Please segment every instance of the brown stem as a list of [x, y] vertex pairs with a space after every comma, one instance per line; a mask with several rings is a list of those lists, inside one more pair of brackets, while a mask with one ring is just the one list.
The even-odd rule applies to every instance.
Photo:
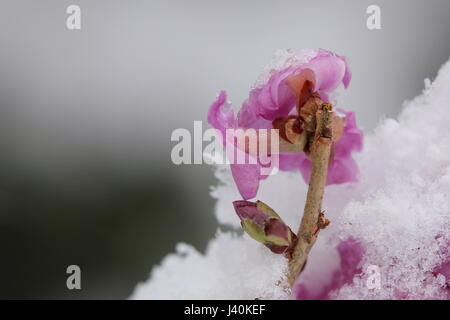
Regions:
[[313, 142], [312, 143], [310, 156], [312, 163], [312, 169], [304, 212], [300, 226], [297, 234], [298, 240], [293, 250], [289, 264], [288, 283], [292, 286], [303, 268], [309, 253], [316, 240], [319, 230], [326, 227], [330, 222], [324, 217], [321, 207], [327, 175], [328, 164], [329, 162], [332, 143], [332, 105], [324, 102], [316, 113], [316, 129]]

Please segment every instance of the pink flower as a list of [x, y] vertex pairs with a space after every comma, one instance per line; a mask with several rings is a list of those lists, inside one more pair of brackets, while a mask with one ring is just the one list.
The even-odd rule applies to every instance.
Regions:
[[[363, 136], [361, 130], [356, 125], [355, 113], [351, 112], [347, 112], [341, 109], [338, 109], [339, 112], [343, 113], [346, 120], [345, 123], [343, 136], [334, 144], [334, 155], [333, 160], [329, 165], [327, 177], [327, 185], [338, 184], [357, 181], [358, 167], [352, 156], [352, 151], [361, 151], [363, 144]], [[305, 181], [308, 181], [312, 169], [311, 162], [304, 153], [299, 153], [297, 154], [288, 154], [280, 155], [280, 169], [287, 171], [299, 169]]]
[[[216, 100], [210, 107], [208, 114], [208, 123], [222, 134], [224, 146], [232, 142], [226, 140], [225, 135], [227, 129], [250, 129], [272, 129], [274, 120], [291, 116], [298, 116], [298, 111], [311, 96], [317, 95], [325, 102], [329, 102], [330, 96], [341, 83], [347, 88], [351, 78], [351, 73], [345, 58], [324, 50], [319, 49], [303, 54], [291, 56], [285, 61], [285, 65], [279, 70], [272, 70], [267, 81], [262, 85], [251, 90], [248, 98], [243, 104], [236, 119], [230, 105], [227, 101], [227, 96], [224, 91], [220, 92]], [[351, 156], [352, 152], [362, 150], [362, 133], [356, 126], [354, 113], [339, 110], [345, 119], [345, 123], [343, 135], [335, 144], [334, 157], [330, 164], [327, 184], [335, 184], [356, 181], [357, 173], [357, 165]], [[231, 164], [231, 171], [239, 191], [244, 199], [250, 199], [256, 196], [260, 180], [267, 176], [261, 174], [261, 164], [258, 160], [256, 164]], [[308, 181], [311, 168], [311, 162], [301, 150], [295, 153], [288, 152], [280, 149], [279, 160], [279, 170], [300, 170], [304, 179]]]
[[445, 289], [447, 292], [447, 300], [450, 300], [450, 257], [446, 262], [441, 265], [436, 272], [437, 273], [441, 274], [445, 277], [446, 281], [446, 284]]
[[313, 277], [306, 280], [301, 276], [298, 281], [294, 286], [293, 293], [294, 298], [298, 300], [326, 300], [330, 298], [329, 294], [343, 286], [343, 285], [352, 283], [354, 276], [362, 272], [360, 265], [364, 251], [359, 242], [352, 238], [348, 238], [338, 244], [337, 248], [340, 258], [340, 264], [338, 269], [332, 273], [330, 280], [324, 283], [320, 278], [324, 277], [320, 272], [316, 272]]
[[445, 257], [443, 261], [440, 265], [435, 268], [434, 273], [436, 275], [440, 274], [445, 277], [445, 282], [444, 289], [446, 290], [447, 296], [447, 300], [450, 300], [450, 242], [447, 242], [447, 247], [442, 250], [441, 254]]
[[[311, 266], [314, 270], [305, 276], [299, 277], [293, 288], [293, 298], [299, 300], [327, 300], [332, 298], [331, 293], [336, 292], [345, 285], [352, 284], [354, 278], [363, 274], [361, 263], [365, 250], [360, 241], [350, 237], [338, 244], [336, 248], [339, 255], [340, 261], [338, 268], [329, 274], [324, 273], [320, 266]], [[448, 248], [445, 248], [441, 254], [445, 256], [442, 263], [437, 266], [433, 272], [434, 276], [441, 275], [446, 279], [446, 284], [444, 284], [444, 290], [446, 290], [447, 297], [450, 301], [450, 258]], [[410, 293], [396, 289], [392, 299], [397, 299], [402, 300], [411, 298]], [[306, 268], [309, 268], [307, 263]]]

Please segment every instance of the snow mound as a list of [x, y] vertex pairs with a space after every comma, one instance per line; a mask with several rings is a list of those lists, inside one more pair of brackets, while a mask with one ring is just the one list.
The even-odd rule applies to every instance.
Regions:
[[[365, 137], [365, 147], [362, 153], [355, 155], [360, 171], [359, 182], [326, 187], [324, 203], [327, 217], [332, 221], [332, 225], [322, 232], [312, 251], [302, 277], [315, 281], [317, 285], [325, 287], [341, 263], [335, 247], [343, 240], [351, 237], [360, 242], [364, 249], [361, 267], [362, 273], [355, 276], [352, 283], [330, 293], [331, 298], [344, 299], [447, 299], [450, 269], [450, 61], [441, 68], [435, 82], [426, 81], [426, 87], [423, 94], [406, 104], [398, 120], [388, 119], [382, 121], [375, 131]], [[148, 281], [138, 285], [131, 299], [253, 299], [258, 297], [269, 299], [284, 299], [290, 297], [277, 283], [286, 271], [286, 262], [284, 258], [273, 254], [266, 248], [245, 235], [219, 232], [210, 242], [204, 255], [184, 243], [177, 246], [177, 253], [167, 256], [159, 266], [154, 268]], [[299, 172], [280, 172], [262, 182], [258, 197], [277, 211], [293, 230], [297, 230], [303, 209], [307, 188]], [[213, 189], [212, 194], [217, 199], [216, 214], [220, 223], [239, 228], [239, 220], [236, 216], [231, 202], [240, 198], [228, 168], [221, 165], [216, 172], [221, 183]], [[380, 274], [380, 287], [372, 288], [367, 285], [371, 266], [379, 267]], [[281, 68], [291, 54], [285, 53], [281, 62], [267, 69]], [[262, 78], [271, 75], [268, 70]]]
[[267, 254], [267, 249], [248, 237], [244, 237], [229, 233], [218, 232], [215, 239], [211, 241], [204, 255], [191, 246], [181, 243], [177, 245], [177, 253], [169, 255], [164, 259], [161, 265], [153, 270], [151, 280], [147, 283], [139, 284], [131, 298], [136, 299], [253, 299], [258, 298], [285, 299], [290, 296], [277, 285], [286, 269], [287, 265], [285, 260], [274, 254]]

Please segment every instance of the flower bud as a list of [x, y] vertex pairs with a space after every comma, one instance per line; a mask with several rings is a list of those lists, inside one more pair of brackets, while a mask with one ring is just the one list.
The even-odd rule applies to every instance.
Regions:
[[272, 251], [277, 254], [288, 253], [289, 250], [296, 241], [296, 236], [275, 211], [261, 201], [253, 202], [241, 200], [242, 201], [234, 201], [233, 204], [236, 212], [241, 221], [241, 226], [248, 235], [257, 241], [262, 243]]

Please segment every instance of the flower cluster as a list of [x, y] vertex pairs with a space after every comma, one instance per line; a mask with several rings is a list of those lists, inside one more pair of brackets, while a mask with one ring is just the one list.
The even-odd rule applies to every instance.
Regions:
[[[244, 199], [233, 203], [236, 212], [241, 221], [242, 228], [254, 239], [268, 247], [272, 252], [285, 255], [289, 260], [289, 270], [287, 280], [294, 288], [296, 297], [309, 297], [309, 291], [295, 280], [305, 267], [308, 254], [320, 229], [325, 228], [330, 222], [321, 210], [321, 204], [325, 184], [337, 184], [356, 181], [358, 168], [352, 157], [352, 152], [362, 150], [362, 132], [357, 128], [354, 114], [340, 109], [335, 112], [330, 102], [332, 93], [341, 84], [347, 87], [352, 76], [345, 58], [324, 50], [308, 51], [308, 55], [293, 55], [281, 68], [270, 70], [266, 81], [252, 89], [248, 98], [244, 103], [236, 118], [224, 92], [220, 93], [217, 99], [211, 106], [208, 113], [208, 121], [220, 134], [228, 155], [233, 157], [235, 152], [246, 155], [255, 161], [246, 163], [231, 162], [231, 172], [241, 195]], [[254, 202], [246, 201], [257, 196], [260, 180], [267, 177], [265, 165], [261, 159], [264, 152], [270, 157], [277, 157], [279, 170], [300, 170], [304, 179], [310, 183], [303, 218], [297, 235], [285, 224], [277, 213], [261, 201]], [[342, 243], [340, 249], [341, 259], [346, 271], [335, 275], [331, 285], [339, 288], [353, 278], [362, 255], [357, 243], [350, 240]], [[229, 132], [239, 131], [253, 131], [276, 130], [276, 139], [272, 138], [272, 131], [270, 135], [270, 147], [255, 151], [245, 144], [240, 146], [233, 133], [230, 138]], [[253, 135], [259, 140], [258, 148], [262, 140], [261, 135]]]
[[[251, 90], [248, 99], [244, 103], [236, 118], [224, 92], [220, 92], [216, 100], [210, 107], [208, 114], [208, 122], [224, 136], [227, 129], [279, 129], [280, 134], [279, 161], [279, 169], [285, 171], [300, 170], [306, 182], [309, 178], [312, 163], [308, 157], [308, 140], [311, 136], [311, 123], [315, 109], [323, 102], [330, 102], [331, 96], [340, 83], [347, 87], [351, 79], [351, 73], [345, 58], [327, 51], [319, 49], [291, 56], [280, 70], [270, 70], [267, 81]], [[338, 184], [357, 180], [358, 168], [351, 156], [352, 152], [362, 150], [362, 132], [357, 128], [354, 113], [338, 109], [334, 116], [333, 138], [334, 144], [332, 155], [327, 177], [327, 184]], [[260, 181], [268, 176], [261, 173], [262, 163], [258, 160], [256, 164], [231, 164], [231, 171], [241, 196], [246, 200], [256, 197]], [[225, 145], [232, 143], [228, 140], [222, 139]]]

